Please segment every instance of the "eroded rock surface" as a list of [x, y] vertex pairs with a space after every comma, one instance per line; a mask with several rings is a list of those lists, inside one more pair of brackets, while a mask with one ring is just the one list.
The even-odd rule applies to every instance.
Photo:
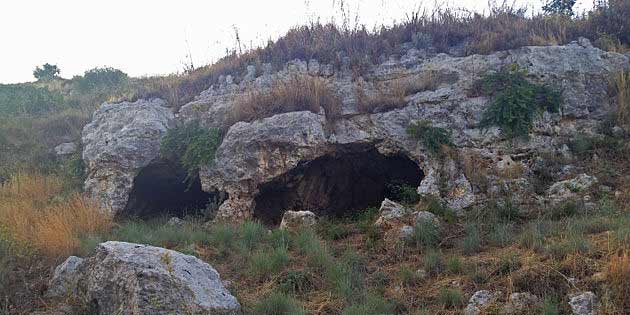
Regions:
[[211, 266], [197, 258], [174, 251], [145, 245], [110, 241], [98, 245], [94, 255], [83, 260], [73, 273], [66, 273], [70, 277], [66, 283], [77, 283], [72, 289], [75, 311], [89, 310], [90, 314], [126, 314], [130, 315], [151, 314], [208, 314], [227, 315], [240, 314], [240, 304], [224, 287], [219, 275]]
[[105, 103], [94, 113], [92, 122], [84, 127], [82, 136], [83, 148], [83, 158], [86, 164], [88, 174], [85, 183], [86, 194], [98, 202], [105, 211], [116, 214], [125, 209], [133, 184], [134, 178], [141, 169], [157, 159], [159, 155], [161, 138], [174, 123], [174, 116], [171, 109], [166, 106], [166, 102], [158, 99], [142, 100], [131, 103], [127, 102], [113, 104]]
[[[335, 69], [314, 61], [290, 61], [283, 70], [274, 73], [267, 64], [262, 71], [247, 70], [237, 85], [231, 75], [198, 96], [195, 101], [182, 107], [178, 116], [181, 121], [199, 120], [205, 126], [227, 130], [212, 166], [201, 167], [200, 175], [201, 185], [206, 192], [219, 191], [230, 196], [220, 205], [216, 219], [236, 221], [267, 214], [278, 224], [283, 210], [293, 208], [315, 211], [331, 208], [335, 204], [345, 206], [364, 205], [356, 201], [363, 189], [363, 196], [377, 196], [381, 200], [362, 200], [375, 206], [386, 197], [383, 191], [367, 191], [368, 187], [383, 186], [384, 182], [365, 184], [371, 176], [343, 182], [344, 178], [375, 169], [374, 178], [397, 169], [411, 174], [398, 160], [407, 160], [415, 168], [414, 179], [401, 178], [417, 187], [420, 195], [433, 195], [457, 211], [501, 196], [511, 190], [510, 201], [519, 206], [548, 204], [547, 187], [536, 183], [536, 169], [544, 152], [568, 157], [567, 142], [578, 133], [596, 134], [598, 124], [614, 106], [606, 93], [610, 74], [630, 67], [627, 56], [594, 48], [585, 39], [562, 46], [529, 47], [483, 55], [460, 57], [410, 49], [400, 57], [393, 56], [356, 79], [348, 68]], [[529, 140], [505, 139], [498, 128], [482, 130], [478, 126], [489, 99], [470, 93], [473, 83], [486, 73], [495, 71], [512, 64], [527, 70], [529, 80], [561, 90], [564, 100], [561, 114], [545, 113], [536, 119]], [[133, 176], [139, 167], [155, 156], [159, 136], [140, 138], [131, 133], [117, 133], [97, 126], [108, 126], [104, 119], [114, 120], [119, 116], [107, 113], [113, 105], [107, 105], [84, 132], [84, 142], [91, 143], [84, 153], [90, 173], [86, 186], [88, 192], [114, 211], [123, 209]], [[342, 117], [328, 120], [323, 113], [303, 112], [284, 113], [250, 122], [231, 123], [230, 113], [239, 97], [260, 89], [268, 89], [274, 80], [297, 74], [319, 76], [340, 95]], [[378, 90], [400, 79], [418, 80], [428, 73], [441, 78], [434, 86], [408, 94], [402, 107], [385, 111], [370, 113], [360, 112], [356, 90], [360, 86], [367, 95], [378, 95]], [[451, 132], [457, 154], [440, 158], [430, 154], [420, 141], [411, 138], [405, 131], [411, 122], [425, 120]], [[572, 168], [550, 174], [552, 182], [567, 180], [585, 171]], [[125, 145], [107, 144], [94, 138], [111, 138], [115, 133]], [[95, 147], [100, 152], [117, 152], [122, 148], [133, 147], [131, 156], [120, 154], [95, 154]], [[369, 155], [384, 166], [382, 170], [360, 159]], [[147, 129], [169, 125], [163, 120], [151, 119]], [[325, 165], [324, 161], [331, 161], [354, 170], [346, 171]], [[323, 171], [314, 171], [314, 165]]]

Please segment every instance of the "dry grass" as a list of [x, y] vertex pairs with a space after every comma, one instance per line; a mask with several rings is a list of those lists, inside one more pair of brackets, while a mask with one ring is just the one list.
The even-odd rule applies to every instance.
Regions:
[[406, 97], [424, 91], [435, 90], [443, 83], [451, 83], [457, 80], [457, 75], [454, 73], [446, 73], [435, 70], [428, 70], [416, 75], [403, 77], [376, 83], [376, 92], [372, 94], [368, 94], [363, 86], [360, 83], [355, 90], [358, 106], [358, 111], [362, 113], [372, 113], [383, 112], [403, 107], [408, 104]]
[[624, 252], [620, 254], [611, 256], [608, 271], [608, 280], [614, 301], [617, 306], [622, 313], [627, 314], [630, 310], [630, 253]]
[[630, 125], [630, 72], [626, 72], [622, 71], [615, 75], [612, 81], [612, 86], [615, 92], [615, 97], [617, 106], [617, 110], [616, 114], [618, 122], [619, 123], [626, 126]]
[[63, 184], [58, 177], [20, 173], [13, 176], [0, 187], [0, 225], [6, 229], [9, 237], [23, 247], [33, 249], [53, 257], [70, 255], [78, 248], [81, 236], [108, 231], [112, 223], [110, 218], [102, 214], [95, 205], [84, 200], [77, 194], [70, 196], [66, 202], [60, 197], [63, 192]]
[[328, 84], [324, 79], [305, 75], [294, 75], [287, 79], [275, 81], [270, 89], [264, 90], [252, 91], [236, 100], [234, 107], [228, 122], [228, 126], [240, 121], [249, 122], [258, 119], [269, 117], [281, 113], [300, 111], [310, 111], [314, 113], [320, 113], [322, 109], [328, 119], [333, 120], [337, 118], [341, 115], [341, 101], [339, 97]]

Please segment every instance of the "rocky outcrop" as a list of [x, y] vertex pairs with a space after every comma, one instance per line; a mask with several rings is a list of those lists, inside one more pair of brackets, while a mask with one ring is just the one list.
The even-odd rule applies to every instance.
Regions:
[[[203, 166], [199, 174], [204, 191], [225, 193], [228, 197], [220, 206], [216, 218], [220, 220], [240, 220], [272, 211], [276, 223], [285, 209], [301, 209], [316, 212], [331, 207], [333, 198], [342, 206], [348, 206], [336, 192], [347, 191], [348, 199], [356, 200], [362, 196], [378, 196], [383, 201], [383, 191], [369, 191], [385, 182], [366, 183], [371, 179], [398, 172], [405, 182], [417, 186], [420, 195], [433, 195], [455, 210], [471, 207], [488, 199], [501, 197], [508, 190], [513, 203], [526, 206], [546, 204], [547, 196], [535, 194], [534, 168], [543, 151], [566, 155], [566, 142], [577, 133], [597, 133], [597, 124], [613, 107], [606, 92], [610, 74], [630, 67], [628, 56], [601, 51], [583, 40], [563, 46], [529, 47], [483, 55], [460, 57], [410, 49], [400, 57], [393, 57], [371, 68], [359, 79], [346, 68], [334, 69], [314, 61], [292, 61], [282, 70], [273, 74], [267, 65], [259, 72], [249, 69], [237, 85], [231, 76], [224, 77], [222, 83], [205, 91], [193, 102], [182, 107], [178, 115], [180, 121], [199, 120], [205, 126], [227, 130], [212, 166]], [[157, 155], [159, 132], [150, 137], [139, 138], [128, 132], [112, 132], [111, 124], [118, 124], [114, 131], [124, 130], [123, 126], [144, 126], [149, 130], [165, 130], [171, 116], [144, 114], [135, 121], [122, 124], [115, 121], [119, 116], [129, 118], [131, 103], [109, 104], [95, 114], [95, 121], [84, 131], [85, 159], [90, 170], [85, 190], [115, 212], [123, 209], [135, 172]], [[469, 93], [474, 82], [486, 73], [499, 70], [512, 63], [528, 70], [528, 80], [556, 87], [562, 91], [564, 102], [561, 114], [545, 113], [536, 120], [528, 141], [505, 139], [498, 128], [480, 129], [478, 124], [489, 99]], [[323, 113], [303, 112], [284, 113], [250, 122], [238, 122], [230, 126], [230, 111], [239, 97], [257, 90], [269, 88], [273, 81], [296, 74], [322, 77], [342, 99], [341, 117], [327, 119]], [[381, 112], [369, 113], [361, 112], [356, 92], [360, 87], [366, 95], [377, 95], [383, 86], [391, 86], [398, 80], [418, 81], [428, 74], [440, 79], [433, 86], [410, 92], [401, 107]], [[425, 120], [452, 133], [456, 154], [438, 157], [429, 153], [422, 143], [410, 137], [405, 131], [411, 122]], [[363, 179], [343, 183], [330, 178], [373, 172]], [[552, 174], [554, 182], [565, 180], [584, 171], [575, 169], [568, 173]], [[162, 112], [144, 102], [138, 102], [149, 113]], [[103, 142], [114, 134], [124, 144]], [[128, 107], [119, 114], [111, 112], [117, 106]], [[123, 147], [131, 154], [118, 154]], [[100, 154], [95, 152], [113, 152], [117, 154]], [[371, 164], [361, 159], [377, 161]], [[341, 168], [354, 168], [346, 172]]]
[[596, 295], [592, 292], [589, 291], [576, 294], [569, 296], [569, 304], [574, 315], [598, 315], [598, 301]]
[[171, 110], [164, 101], [157, 99], [151, 100], [141, 100], [132, 103], [126, 102], [113, 104], [105, 103], [94, 113], [92, 122], [85, 126], [82, 135], [83, 149], [83, 156], [87, 169], [87, 178], [85, 182], [85, 191], [87, 195], [97, 201], [103, 209], [113, 214], [118, 213], [125, 209], [131, 191], [133, 187], [133, 180], [140, 170], [158, 158], [160, 150], [160, 139], [174, 123], [174, 116]]
[[98, 245], [94, 255], [83, 260], [72, 273], [66, 273], [70, 278], [64, 283], [76, 283], [72, 289], [75, 311], [88, 310], [93, 314], [126, 314], [130, 315], [151, 314], [218, 314], [225, 315], [240, 314], [240, 304], [224, 287], [219, 275], [211, 266], [197, 258], [166, 249], [143, 245], [119, 242], [108, 242]]
[[83, 259], [75, 256], [69, 256], [63, 263], [56, 267], [45, 295], [50, 298], [61, 299], [69, 299], [74, 293], [79, 276], [77, 271], [79, 266], [83, 263]]

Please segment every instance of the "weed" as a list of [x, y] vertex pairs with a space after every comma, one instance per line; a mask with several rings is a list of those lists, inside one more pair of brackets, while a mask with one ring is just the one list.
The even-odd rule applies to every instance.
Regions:
[[365, 299], [365, 301], [350, 306], [343, 310], [342, 315], [387, 315], [395, 313], [394, 308], [394, 304], [382, 297], [377, 295], [369, 294]]
[[413, 205], [417, 203], [421, 200], [421, 196], [417, 192], [417, 188], [411, 185], [405, 184], [398, 185], [391, 185], [388, 187], [395, 197], [393, 199], [406, 205]]
[[240, 236], [239, 242], [241, 249], [245, 251], [245, 252], [249, 252], [255, 248], [264, 240], [267, 233], [267, 229], [263, 225], [258, 222], [251, 221], [247, 221], [239, 226], [238, 232], [239, 238]]
[[179, 163], [188, 171], [189, 181], [194, 177], [200, 166], [207, 165], [211, 165], [214, 161], [215, 153], [221, 142], [219, 133], [216, 129], [209, 130], [201, 127], [198, 121], [193, 121], [177, 128], [169, 129], [167, 133], [162, 139], [160, 147], [162, 157]]
[[209, 233], [210, 244], [216, 249], [219, 254], [224, 255], [229, 254], [236, 245], [238, 235], [236, 230], [233, 226], [226, 224], [214, 224], [210, 230]]
[[413, 138], [421, 141], [426, 149], [432, 154], [442, 156], [444, 153], [444, 147], [453, 147], [452, 136], [446, 129], [438, 127], [433, 127], [429, 121], [418, 121], [413, 123], [408, 127], [407, 132]]
[[260, 251], [251, 256], [249, 273], [254, 277], [258, 279], [267, 278], [278, 273], [288, 264], [290, 260], [287, 249], [280, 247], [269, 252], [267, 251]]
[[503, 275], [507, 275], [519, 269], [521, 265], [518, 255], [514, 254], [508, 254], [501, 256], [501, 257], [499, 261], [499, 267], [498, 265], [497, 273]]
[[335, 222], [330, 219], [323, 219], [319, 221], [317, 227], [318, 232], [324, 239], [329, 240], [337, 240], [344, 239], [351, 235], [352, 231], [344, 224], [339, 222]]
[[278, 281], [278, 286], [281, 291], [287, 294], [291, 294], [293, 295], [306, 293], [312, 289], [314, 285], [312, 279], [313, 275], [307, 271], [301, 270], [291, 270], [284, 274]]
[[451, 288], [447, 288], [443, 287], [439, 291], [437, 299], [439, 304], [443, 305], [448, 308], [457, 308], [462, 306], [464, 302], [463, 294], [460, 289]]
[[422, 221], [417, 223], [414, 227], [413, 232], [409, 240], [409, 242], [417, 248], [432, 248], [436, 246], [439, 242], [440, 238], [440, 232], [439, 227], [430, 221]]
[[348, 251], [341, 258], [339, 262], [331, 266], [327, 272], [327, 277], [332, 286], [333, 290], [337, 295], [350, 303], [359, 301], [366, 296], [366, 263], [363, 257], [359, 256], [356, 252]]
[[625, 72], [623, 71], [616, 74], [611, 84], [616, 95], [617, 110], [616, 115], [619, 124], [626, 126], [630, 125], [630, 72]]
[[468, 255], [473, 254], [479, 251], [481, 247], [481, 239], [479, 231], [476, 225], [472, 224], [467, 224], [465, 228], [466, 235], [462, 241], [462, 248], [464, 253]]
[[542, 310], [542, 314], [545, 315], [559, 315], [560, 313], [559, 307], [558, 304], [558, 300], [556, 297], [552, 296], [546, 296], [543, 303]]
[[414, 270], [408, 266], [404, 265], [400, 269], [398, 273], [398, 278], [400, 282], [403, 286], [410, 287], [412, 287], [420, 283], [422, 279], [418, 272]]
[[443, 266], [443, 262], [441, 253], [438, 251], [428, 251], [423, 258], [423, 262], [424, 268], [427, 272], [435, 274], [439, 273], [442, 270]]
[[503, 247], [510, 245], [512, 242], [513, 237], [512, 233], [513, 225], [509, 223], [498, 223], [493, 226], [493, 229], [490, 234], [489, 239], [492, 244], [496, 246]]
[[560, 111], [561, 94], [548, 87], [532, 84], [526, 80], [526, 72], [513, 65], [511, 69], [505, 68], [496, 73], [485, 75], [480, 81], [476, 82], [476, 88], [479, 93], [493, 97], [490, 105], [483, 114], [480, 126], [486, 128], [493, 126], [498, 126], [506, 137], [511, 138], [519, 137], [528, 138], [535, 116], [545, 111], [556, 113]]
[[447, 259], [445, 266], [446, 271], [452, 274], [457, 274], [461, 272], [462, 270], [462, 263], [460, 258], [456, 256], [452, 256]]
[[531, 222], [526, 225], [519, 238], [519, 244], [524, 247], [531, 250], [542, 250], [544, 247], [545, 237], [548, 232], [546, 228], [545, 222], [541, 221], [534, 221], [536, 222]]
[[259, 301], [254, 307], [254, 313], [258, 315], [301, 315], [306, 313], [302, 307], [298, 303], [295, 299], [278, 292], [275, 292]]

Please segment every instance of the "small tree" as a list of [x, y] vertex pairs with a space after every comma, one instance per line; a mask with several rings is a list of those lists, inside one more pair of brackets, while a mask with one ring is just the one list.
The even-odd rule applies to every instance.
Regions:
[[37, 66], [33, 72], [34, 77], [39, 81], [47, 81], [52, 80], [58, 77], [60, 70], [56, 65], [52, 65], [48, 63], [46, 63], [41, 67]]
[[559, 14], [568, 16], [572, 16], [574, 14], [573, 9], [574, 5], [575, 5], [577, 0], [549, 0], [546, 5], [543, 6], [543, 11], [549, 14]]

